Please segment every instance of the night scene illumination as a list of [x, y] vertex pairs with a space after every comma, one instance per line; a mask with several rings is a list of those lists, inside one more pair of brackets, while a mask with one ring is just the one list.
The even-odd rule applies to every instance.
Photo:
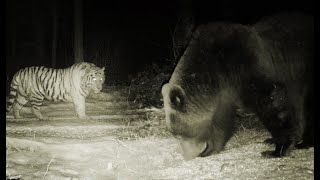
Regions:
[[6, 179], [169, 179], [314, 179], [314, 110], [315, 86], [314, 53], [315, 13], [313, 1], [266, 0], [258, 1], [215, 0], [211, 1], [197, 0], [121, 1], [73, 0], [68, 1], [58, 0], [7, 0], [5, 6], [6, 107]]

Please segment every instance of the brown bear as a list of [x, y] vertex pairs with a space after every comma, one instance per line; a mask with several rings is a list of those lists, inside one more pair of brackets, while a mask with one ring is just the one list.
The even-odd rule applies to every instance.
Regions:
[[220, 152], [232, 135], [237, 108], [248, 108], [253, 110], [259, 117], [272, 136], [272, 141], [276, 146], [275, 151], [271, 152], [272, 157], [279, 157], [287, 155], [297, 144], [304, 142], [313, 143], [313, 52], [314, 45], [313, 40], [313, 16], [298, 13], [284, 13], [264, 18], [255, 24], [250, 26], [233, 23], [217, 22], [199, 26], [195, 31], [189, 44], [179, 61], [168, 83], [162, 86], [162, 92], [167, 126], [170, 131], [180, 142], [185, 159], [191, 159], [199, 156], [203, 157]]

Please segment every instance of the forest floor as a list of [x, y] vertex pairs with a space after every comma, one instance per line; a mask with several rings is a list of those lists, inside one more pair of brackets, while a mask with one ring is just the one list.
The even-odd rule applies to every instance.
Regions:
[[48, 121], [40, 121], [34, 118], [30, 111], [30, 107], [23, 108], [22, 113], [26, 118], [22, 119], [13, 119], [12, 114], [8, 114], [6, 120], [6, 179], [77, 179], [81, 180], [130, 179], [257, 179], [314, 179], [314, 148], [294, 150], [289, 157], [268, 159], [261, 156], [262, 151], [273, 150], [273, 146], [261, 143], [271, 135], [263, 129], [255, 128], [247, 128], [241, 125], [227, 144], [225, 150], [218, 154], [212, 156], [185, 161], [181, 154], [179, 144], [166, 129], [163, 110], [155, 108], [143, 109], [134, 108], [126, 99], [126, 89], [112, 88], [87, 100], [87, 114], [93, 118], [89, 120], [80, 120], [76, 118], [72, 104], [68, 103], [45, 103], [42, 109], [42, 113], [54, 118]]

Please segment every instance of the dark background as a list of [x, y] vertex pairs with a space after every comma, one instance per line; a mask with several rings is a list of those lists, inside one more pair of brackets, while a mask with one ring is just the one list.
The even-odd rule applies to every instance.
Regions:
[[[209, 1], [193, 0], [137, 0], [127, 1], [121, 0], [117, 1], [101, 0], [82, 0], [83, 10], [83, 33], [84, 61], [93, 62], [99, 66], [106, 66], [107, 72], [107, 84], [127, 83], [130, 75], [134, 75], [143, 70], [149, 64], [153, 62], [159, 63], [172, 60], [172, 33], [178, 19], [182, 12], [187, 12], [195, 18], [195, 25], [204, 24], [213, 21], [231, 21], [246, 24], [253, 23], [263, 16], [285, 11], [300, 11], [313, 14], [314, 1], [310, 0], [294, 1], [290, 0], [258, 0], [254, 1], [242, 0], [215, 0]], [[6, 68], [7, 80], [11, 79], [14, 73], [20, 68], [35, 65], [44, 65], [49, 67], [62, 68], [68, 67], [74, 63], [74, 47], [73, 43], [74, 35], [74, 0], [6, 0], [6, 51]], [[54, 33], [56, 37], [56, 54], [53, 62], [52, 46]]]

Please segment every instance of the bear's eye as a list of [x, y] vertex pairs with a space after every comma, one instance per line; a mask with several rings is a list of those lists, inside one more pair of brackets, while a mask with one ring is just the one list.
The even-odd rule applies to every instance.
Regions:
[[180, 106], [182, 102], [181, 103], [181, 99], [177, 96], [175, 96], [174, 98], [173, 96], [172, 103], [175, 104], [176, 106]]
[[98, 79], [94, 78], [93, 77], [93, 81], [96, 81]]

